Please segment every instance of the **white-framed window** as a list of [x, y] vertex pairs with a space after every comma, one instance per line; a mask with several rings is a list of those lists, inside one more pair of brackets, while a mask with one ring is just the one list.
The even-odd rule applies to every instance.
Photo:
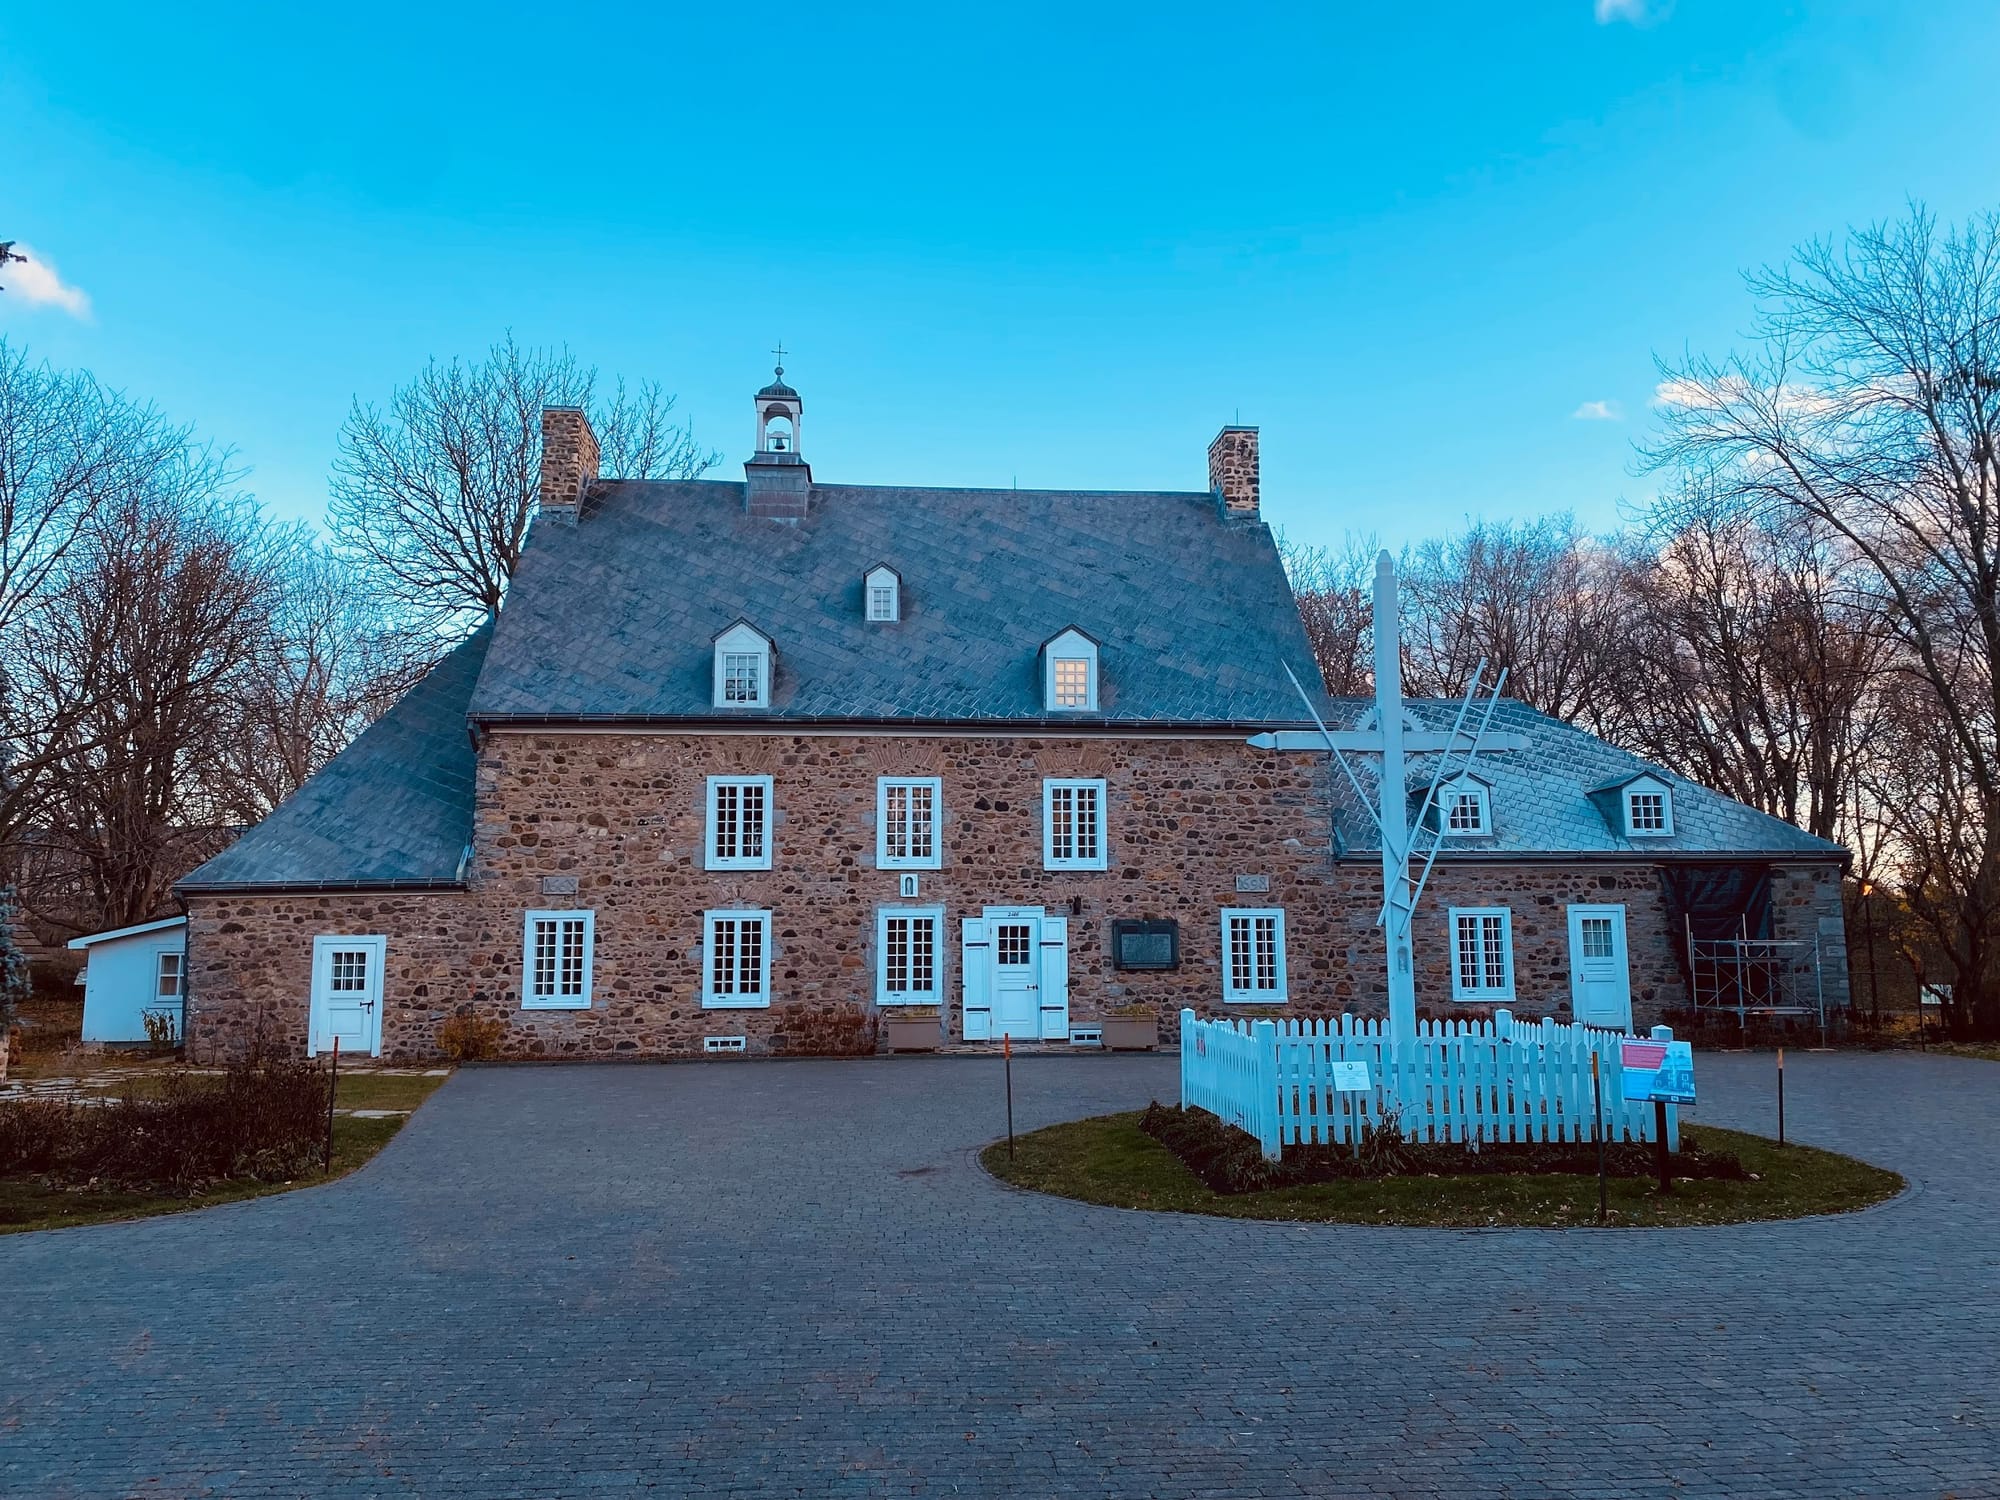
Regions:
[[1052, 870], [1102, 871], [1108, 867], [1106, 828], [1106, 782], [1101, 779], [1053, 779], [1044, 779], [1044, 869]]
[[1627, 837], [1667, 837], [1673, 834], [1673, 816], [1670, 790], [1663, 784], [1648, 777], [1626, 785], [1623, 795]]
[[1045, 710], [1053, 712], [1084, 712], [1096, 710], [1098, 706], [1099, 667], [1097, 642], [1072, 626], [1052, 638], [1043, 646]]
[[869, 570], [864, 579], [865, 619], [870, 622], [894, 622], [900, 619], [900, 579], [894, 569], [884, 566]]
[[1280, 1003], [1288, 999], [1284, 939], [1284, 911], [1280, 909], [1226, 908], [1222, 912], [1223, 968], [1223, 1001], [1230, 1003]]
[[523, 1009], [580, 1009], [590, 1007], [594, 953], [594, 912], [574, 910], [532, 910], [525, 913], [522, 1001]]
[[941, 867], [941, 780], [937, 778], [910, 778], [878, 777], [877, 838], [877, 866], [883, 869], [937, 869]]
[[1491, 832], [1489, 799], [1487, 789], [1477, 781], [1466, 777], [1442, 784], [1438, 792], [1440, 830], [1448, 837], [1467, 837], [1482, 836]]
[[163, 1001], [176, 1001], [181, 997], [184, 965], [184, 955], [176, 951], [161, 951], [157, 957], [156, 980], [156, 998]]
[[747, 623], [739, 622], [718, 635], [714, 642], [714, 707], [733, 709], [764, 708], [770, 704], [772, 653], [770, 640]]
[[1453, 1000], [1497, 1001], [1514, 999], [1514, 980], [1511, 941], [1511, 912], [1505, 907], [1449, 909], [1448, 915], [1451, 937]]
[[771, 914], [769, 910], [719, 910], [704, 913], [702, 1003], [705, 1008], [765, 1008], [771, 1004], [769, 979], [770, 965]]
[[767, 870], [771, 868], [771, 811], [773, 784], [771, 776], [718, 776], [707, 777], [704, 847], [704, 867], [711, 870]]
[[884, 907], [878, 911], [877, 936], [878, 1005], [942, 1004], [943, 907]]

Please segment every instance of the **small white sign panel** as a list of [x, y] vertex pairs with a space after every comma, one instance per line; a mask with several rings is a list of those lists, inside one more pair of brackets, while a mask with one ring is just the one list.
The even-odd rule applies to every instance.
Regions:
[[1335, 1091], [1345, 1093], [1367, 1091], [1371, 1087], [1368, 1065], [1365, 1061], [1355, 1060], [1351, 1061], [1336, 1061], [1332, 1063], [1332, 1083]]

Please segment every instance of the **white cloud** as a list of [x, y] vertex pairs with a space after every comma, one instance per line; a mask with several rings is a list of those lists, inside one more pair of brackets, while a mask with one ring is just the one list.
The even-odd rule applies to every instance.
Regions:
[[1607, 25], [1619, 22], [1642, 26], [1665, 19], [1671, 8], [1671, 0], [1663, 0], [1657, 4], [1652, 0], [1594, 0], [1594, 16], [1598, 25]]
[[0, 271], [0, 298], [18, 299], [30, 305], [56, 306], [81, 320], [90, 317], [90, 299], [81, 289], [63, 281], [53, 263], [26, 245], [16, 243], [12, 252], [25, 258], [21, 261], [9, 261]]
[[1572, 414], [1572, 420], [1597, 421], [1621, 421], [1623, 416], [1622, 407], [1616, 400], [1592, 400], [1582, 403]]
[[1730, 373], [1706, 382], [1688, 377], [1671, 377], [1658, 383], [1651, 403], [1654, 407], [1715, 411], [1744, 403], [1787, 414], [1818, 415], [1833, 409], [1837, 402], [1825, 392], [1804, 384], [1784, 383], [1772, 391], [1754, 386], [1740, 374]]

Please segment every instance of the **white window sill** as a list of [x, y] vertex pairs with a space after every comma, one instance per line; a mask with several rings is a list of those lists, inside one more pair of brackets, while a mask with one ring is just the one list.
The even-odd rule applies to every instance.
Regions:
[[898, 859], [878, 858], [877, 869], [887, 871], [936, 871], [942, 868], [940, 856], [926, 859]]
[[521, 1005], [522, 1010], [589, 1010], [591, 1002], [588, 997], [566, 998], [523, 998]]
[[1288, 1003], [1288, 995], [1280, 991], [1263, 994], [1224, 994], [1222, 1003], [1238, 1005], [1267, 1005]]
[[772, 861], [768, 858], [753, 861], [731, 860], [710, 860], [703, 866], [706, 871], [726, 872], [769, 871], [772, 867]]
[[1506, 991], [1454, 993], [1451, 998], [1454, 1002], [1482, 1004], [1511, 1003], [1515, 1000], [1514, 991]]
[[769, 1008], [771, 1003], [768, 997], [756, 998], [704, 996], [701, 1003], [703, 1009], [756, 1009]]
[[939, 996], [899, 995], [891, 997], [878, 997], [875, 1003], [881, 1009], [902, 1009], [924, 1007], [940, 1007], [944, 1003]]
[[1060, 873], [1101, 873], [1107, 871], [1109, 862], [1046, 861], [1044, 867], [1045, 872]]

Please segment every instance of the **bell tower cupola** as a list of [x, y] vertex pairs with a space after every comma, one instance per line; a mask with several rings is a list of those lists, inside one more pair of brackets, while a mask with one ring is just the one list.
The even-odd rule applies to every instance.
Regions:
[[812, 484], [810, 470], [799, 449], [802, 401], [797, 391], [784, 382], [783, 349], [779, 346], [773, 381], [755, 393], [756, 439], [754, 454], [746, 463], [746, 508], [749, 515], [784, 521], [801, 521], [807, 516]]

